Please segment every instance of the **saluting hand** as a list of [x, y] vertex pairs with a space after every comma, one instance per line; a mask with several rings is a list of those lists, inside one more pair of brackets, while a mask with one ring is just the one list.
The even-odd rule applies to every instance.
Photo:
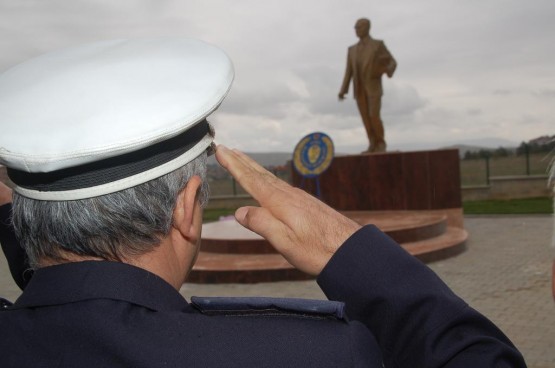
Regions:
[[248, 206], [237, 209], [235, 216], [239, 223], [268, 240], [293, 266], [304, 272], [314, 275], [319, 274], [335, 252], [353, 233], [359, 229], [360, 225], [339, 213], [312, 196], [301, 190], [293, 187], [276, 177], [242, 152], [219, 145], [216, 152], [216, 159], [258, 203], [260, 207]]

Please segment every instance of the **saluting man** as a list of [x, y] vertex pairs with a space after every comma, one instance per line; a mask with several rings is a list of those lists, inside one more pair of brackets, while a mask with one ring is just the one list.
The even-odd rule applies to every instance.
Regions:
[[[227, 94], [233, 78], [233, 66], [223, 50], [191, 39], [165, 38], [160, 39], [106, 41], [49, 53], [11, 68], [0, 75], [0, 162], [8, 167], [8, 175], [15, 185], [12, 208], [5, 185], [0, 190], [0, 241], [13, 271], [24, 292], [14, 303], [0, 299], [0, 359], [2, 367], [304, 367], [482, 367], [524, 367], [522, 356], [502, 332], [458, 297], [427, 268], [374, 226], [360, 226], [310, 195], [283, 182], [241, 152], [218, 145], [215, 158], [256, 199], [260, 206], [238, 208], [236, 221], [267, 239], [294, 267], [316, 276], [329, 301], [258, 298], [214, 298], [192, 297], [189, 303], [179, 292], [199, 254], [203, 206], [207, 199], [206, 159], [213, 151], [214, 132], [206, 120]], [[25, 252], [11, 251], [21, 243]]]

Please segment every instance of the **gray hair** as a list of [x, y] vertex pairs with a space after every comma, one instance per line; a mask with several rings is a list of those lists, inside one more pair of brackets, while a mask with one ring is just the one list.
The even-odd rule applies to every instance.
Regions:
[[41, 259], [64, 261], [64, 254], [72, 254], [80, 256], [98, 257], [106, 260], [121, 261], [128, 257], [143, 254], [155, 248], [163, 237], [169, 233], [178, 194], [195, 174], [201, 177], [200, 201], [202, 206], [208, 201], [209, 189], [206, 178], [206, 167], [207, 155], [204, 153], [197, 158], [180, 168], [161, 177], [128, 189], [98, 197], [72, 201], [43, 201], [26, 198], [14, 192], [13, 199], [13, 222], [16, 235], [26, 251], [32, 268], [37, 268]]

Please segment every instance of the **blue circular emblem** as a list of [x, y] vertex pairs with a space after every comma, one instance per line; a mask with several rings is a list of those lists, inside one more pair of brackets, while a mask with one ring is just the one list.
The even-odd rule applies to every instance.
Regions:
[[302, 176], [310, 178], [318, 176], [326, 170], [330, 165], [334, 156], [334, 148], [333, 143], [330, 137], [324, 133], [316, 132], [308, 135], [301, 139], [294, 151], [293, 164], [297, 172]]

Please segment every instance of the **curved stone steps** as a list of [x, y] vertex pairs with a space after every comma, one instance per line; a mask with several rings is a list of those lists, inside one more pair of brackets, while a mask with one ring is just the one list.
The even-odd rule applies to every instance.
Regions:
[[418, 213], [406, 211], [391, 211], [387, 212], [361, 211], [342, 211], [344, 215], [352, 219], [362, 225], [373, 224], [392, 238], [399, 243], [411, 242], [433, 238], [441, 235], [446, 231], [447, 223], [447, 215], [440, 213]]
[[[200, 283], [249, 283], [294, 280], [304, 280], [313, 278], [294, 268], [267, 243], [264, 239], [244, 228], [234, 220], [203, 224], [203, 231], [201, 251], [187, 282]], [[468, 234], [465, 230], [457, 227], [447, 226], [446, 215], [439, 213], [425, 213], [397, 211], [387, 212], [367, 212], [345, 212], [345, 214], [361, 224], [373, 223], [402, 245], [408, 252], [425, 262], [431, 261], [455, 255], [463, 251]]]
[[[342, 213], [362, 225], [371, 224], [375, 225], [399, 243], [411, 242], [433, 238], [441, 235], [446, 231], [447, 223], [447, 216], [441, 213], [437, 214], [422, 213], [416, 216], [409, 212], [385, 212], [353, 211]], [[233, 219], [203, 224], [202, 243], [202, 252], [245, 254], [257, 254], [276, 253], [273, 247], [264, 239], [258, 235], [244, 228]]]

